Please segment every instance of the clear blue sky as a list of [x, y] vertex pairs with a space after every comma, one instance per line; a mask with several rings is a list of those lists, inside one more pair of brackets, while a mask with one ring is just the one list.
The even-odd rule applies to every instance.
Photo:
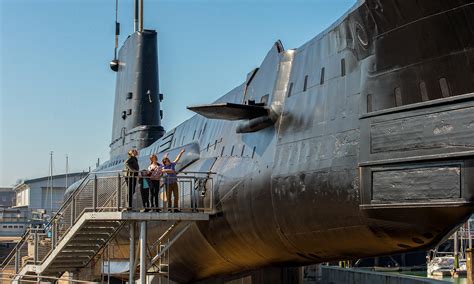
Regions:
[[[48, 175], [49, 152], [54, 150], [54, 173], [65, 173], [65, 156], [69, 154], [70, 171], [81, 171], [94, 166], [97, 159], [107, 160], [111, 135], [115, 80], [115, 73], [109, 69], [108, 63], [113, 57], [115, 0], [0, 0], [0, 185], [10, 185], [20, 178], [33, 178]], [[159, 43], [160, 92], [165, 93], [163, 125], [168, 130], [193, 115], [184, 108], [188, 105], [211, 102], [242, 82], [250, 70], [258, 66], [275, 41], [281, 39], [285, 48], [296, 48], [318, 34], [345, 13], [357, 1], [353, 0], [262, 1], [198, 0], [145, 0], [145, 28], [159, 30]], [[122, 26], [120, 44], [133, 30], [133, 0], [119, 0], [119, 20]]]

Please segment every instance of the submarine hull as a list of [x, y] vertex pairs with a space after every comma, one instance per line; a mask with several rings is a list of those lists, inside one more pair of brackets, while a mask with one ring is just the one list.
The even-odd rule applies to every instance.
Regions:
[[[435, 246], [473, 213], [474, 203], [474, 1], [410, 0], [369, 0], [358, 2], [350, 11], [325, 31], [299, 48], [285, 51], [277, 44], [271, 49], [258, 70], [248, 76], [247, 81], [215, 102], [241, 104], [250, 101], [261, 102], [278, 114], [273, 124], [247, 128], [247, 133], [237, 133], [243, 122], [194, 116], [142, 151], [141, 169], [148, 165], [147, 154], [175, 152], [191, 143], [197, 146], [198, 161], [190, 164], [184, 171], [216, 171], [212, 195], [215, 211], [208, 222], [195, 223], [173, 246], [171, 252], [171, 278], [182, 283], [238, 273], [268, 266], [292, 266], [393, 254]], [[148, 223], [149, 244], [153, 243], [163, 229], [159, 223]], [[128, 241], [128, 228], [124, 228], [117, 240], [125, 245]]]

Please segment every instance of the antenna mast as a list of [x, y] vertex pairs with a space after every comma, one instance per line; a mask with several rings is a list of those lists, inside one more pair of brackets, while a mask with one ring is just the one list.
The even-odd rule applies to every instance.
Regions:
[[135, 3], [134, 8], [134, 31], [137, 32], [142, 32], [143, 30], [143, 5], [143, 0], [135, 0], [134, 3]]
[[143, 32], [144, 26], [143, 28], [144, 11], [144, 2], [143, 0], [139, 0], [140, 9], [139, 10], [140, 14], [139, 12], [139, 32]]
[[117, 57], [118, 43], [120, 32], [120, 24], [118, 21], [118, 0], [116, 0], [115, 15], [115, 43], [114, 54], [114, 58], [110, 63], [110, 67], [113, 71], [117, 72], [118, 71], [119, 63]]

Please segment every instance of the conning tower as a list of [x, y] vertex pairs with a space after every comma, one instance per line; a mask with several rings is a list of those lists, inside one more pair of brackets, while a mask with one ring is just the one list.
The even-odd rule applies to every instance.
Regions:
[[[159, 91], [157, 47], [157, 32], [153, 30], [143, 30], [143, 6], [141, 0], [138, 6], [138, 0], [135, 3], [135, 32], [129, 36], [119, 51], [118, 56], [111, 63], [111, 69], [117, 72], [112, 139], [110, 146], [110, 153], [111, 157], [123, 154], [132, 148], [140, 149], [148, 146], [164, 135], [164, 130], [161, 124], [161, 118], [160, 103], [163, 98]], [[141, 20], [138, 25], [137, 17]], [[117, 22], [117, 36], [119, 30]]]

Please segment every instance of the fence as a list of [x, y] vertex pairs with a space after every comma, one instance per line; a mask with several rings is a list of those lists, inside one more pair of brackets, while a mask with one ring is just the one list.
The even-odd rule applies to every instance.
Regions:
[[[213, 172], [182, 172], [173, 180], [164, 177], [153, 181], [147, 176], [135, 172], [132, 177], [126, 176], [124, 172], [98, 172], [89, 174], [78, 187], [67, 199], [59, 210], [43, 228], [31, 228], [27, 230], [18, 244], [6, 258], [2, 264], [2, 274], [11, 271], [18, 273], [25, 264], [41, 264], [67, 233], [70, 229], [85, 212], [154, 211], [162, 211], [171, 210], [168, 206], [168, 197], [165, 190], [175, 181], [179, 189], [178, 208], [172, 209], [190, 212], [209, 212], [213, 210]], [[145, 207], [146, 203], [142, 198], [142, 192], [148, 191], [148, 198], [151, 199], [156, 193], [158, 202]], [[132, 195], [128, 194], [131, 189], [135, 191]], [[148, 183], [149, 188], [145, 189]], [[154, 183], [156, 187], [152, 188]]]

